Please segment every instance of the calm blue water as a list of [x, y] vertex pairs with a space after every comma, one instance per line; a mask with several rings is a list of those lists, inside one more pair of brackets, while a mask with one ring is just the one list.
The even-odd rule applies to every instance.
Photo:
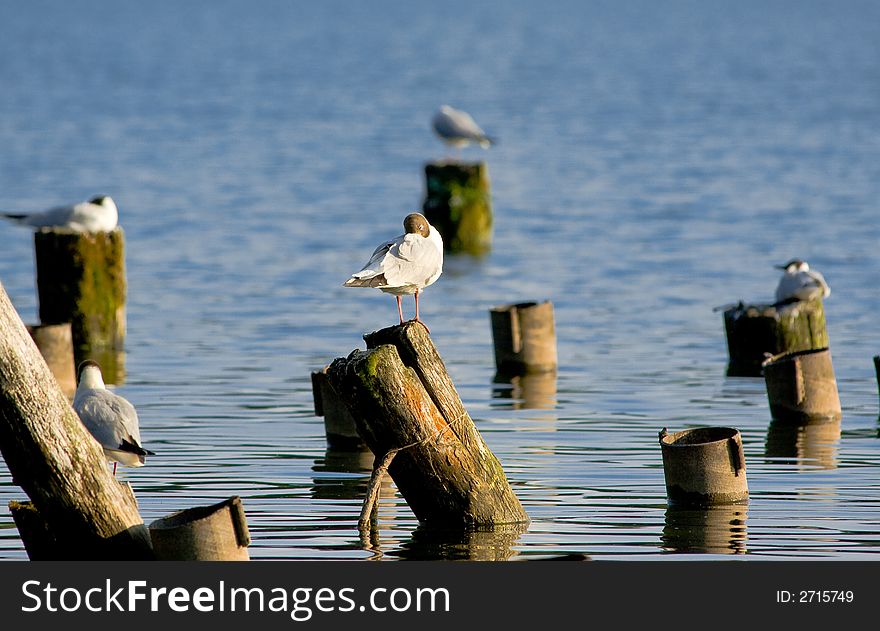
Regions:
[[[870, 357], [879, 353], [880, 138], [880, 5], [872, 2], [630, 2], [626, 3], [188, 2], [117, 3], [111, 1], [0, 3], [0, 208], [28, 211], [109, 193], [117, 201], [126, 235], [129, 291], [126, 381], [116, 389], [138, 406], [145, 445], [161, 455], [121, 476], [133, 484], [146, 523], [180, 509], [242, 495], [251, 530], [253, 559], [515, 558], [581, 551], [597, 559], [719, 558], [728, 552], [752, 559], [875, 559], [880, 551], [880, 457], [877, 386]], [[442, 278], [423, 295], [422, 314], [466, 405], [533, 521], [526, 533], [479, 533], [458, 540], [425, 534], [391, 485], [380, 503], [380, 537], [366, 547], [358, 541], [356, 522], [370, 467], [370, 456], [327, 450], [322, 419], [314, 416], [309, 372], [363, 344], [360, 335], [396, 322], [394, 300], [385, 294], [341, 288], [381, 239], [399, 233], [403, 216], [422, 205], [424, 162], [446, 155], [427, 125], [433, 110], [447, 102], [467, 110], [501, 143], [490, 150], [468, 149], [463, 157], [489, 162], [496, 222], [494, 249], [485, 259], [449, 258]], [[807, 428], [797, 436], [771, 427], [763, 379], [725, 378], [727, 352], [721, 317], [711, 308], [735, 300], [768, 301], [776, 285], [776, 265], [796, 255], [823, 272], [833, 290], [825, 309], [844, 416], [839, 428]], [[736, 426], [743, 434], [751, 496], [748, 506], [693, 513], [667, 510], [657, 431], [702, 425]], [[502, 303], [545, 299], [555, 304], [560, 367], [554, 400], [536, 409], [496, 388], [488, 308]], [[25, 228], [0, 224], [0, 281], [26, 322], [37, 322], [31, 236]], [[0, 558], [26, 558], [6, 505], [25, 496], [0, 463]]]

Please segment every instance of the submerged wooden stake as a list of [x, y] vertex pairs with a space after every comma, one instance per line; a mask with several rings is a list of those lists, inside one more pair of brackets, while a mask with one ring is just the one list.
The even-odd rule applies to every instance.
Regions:
[[72, 399], [76, 389], [76, 379], [71, 326], [70, 323], [47, 325], [28, 325], [27, 329], [52, 373], [65, 395]]
[[821, 298], [810, 301], [798, 302], [778, 307], [765, 304], [746, 305], [741, 303], [724, 311], [724, 321], [729, 353], [728, 376], [761, 376], [763, 363], [767, 356], [788, 352], [825, 348], [829, 346], [824, 310]]
[[82, 233], [59, 229], [44, 229], [35, 232], [36, 269], [40, 319], [43, 324], [71, 322], [76, 366], [83, 360], [91, 358], [98, 360], [107, 383], [118, 383], [113, 377], [114, 371], [106, 357], [96, 358], [92, 354], [110, 351], [119, 352], [123, 350], [126, 327], [126, 286], [124, 252], [124, 233], [120, 226], [110, 232]]
[[557, 365], [557, 349], [553, 305], [549, 300], [541, 303], [527, 302], [496, 307], [490, 310], [492, 334], [494, 344], [496, 369], [500, 375], [510, 376], [531, 373], [556, 371]]
[[333, 390], [327, 379], [327, 366], [321, 370], [312, 372], [311, 376], [315, 415], [324, 417], [326, 441], [332, 447], [343, 449], [353, 449], [364, 445], [363, 441], [357, 432], [356, 424], [347, 407], [340, 399]]
[[763, 369], [771, 413], [774, 419], [791, 421], [799, 423], [827, 420], [839, 420], [841, 416], [841, 407], [829, 348], [819, 349], [785, 353], [771, 357], [764, 362]]
[[56, 558], [77, 559], [144, 559], [153, 557], [148, 531], [141, 518], [134, 497], [111, 476], [103, 451], [79, 419], [40, 354], [4, 290], [0, 284], [0, 450], [15, 483], [24, 489], [52, 538], [58, 542]]
[[338, 358], [328, 367], [327, 376], [334, 389], [346, 402], [361, 435], [376, 457], [379, 467], [390, 452], [398, 451], [387, 469], [418, 520], [424, 523], [476, 526], [505, 523], [528, 522], [529, 518], [511, 489], [500, 463], [483, 440], [466, 411], [427, 332], [420, 323], [407, 323], [365, 335], [368, 351], [355, 350], [347, 358]]
[[188, 561], [192, 560], [209, 561], [249, 560], [248, 547], [250, 540], [248, 525], [240, 497], [234, 496], [217, 504], [183, 510], [154, 521], [148, 526], [156, 555], [159, 560], [174, 561]]
[[430, 223], [439, 230], [447, 251], [481, 255], [491, 250], [493, 221], [488, 166], [483, 162], [470, 163], [445, 162], [425, 165], [426, 185], [426, 195], [423, 205], [423, 213]]

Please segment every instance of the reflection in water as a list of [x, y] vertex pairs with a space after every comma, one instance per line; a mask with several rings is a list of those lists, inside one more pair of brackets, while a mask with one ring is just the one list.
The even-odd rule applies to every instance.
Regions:
[[795, 459], [801, 464], [817, 465], [823, 469], [837, 469], [837, 454], [838, 444], [841, 434], [841, 420], [837, 419], [811, 422], [801, 424], [774, 420], [769, 425], [766, 442], [765, 453], [768, 457]]
[[101, 368], [102, 376], [105, 383], [109, 385], [114, 385], [118, 386], [123, 384], [125, 380], [125, 353], [116, 349], [111, 347], [96, 348], [85, 346], [81, 346], [76, 350], [77, 362], [77, 366], [82, 361], [89, 359], [96, 362]]
[[474, 529], [458, 529], [438, 528], [421, 525], [413, 531], [411, 538], [397, 550], [389, 551], [388, 555], [407, 560], [456, 560], [499, 561], [508, 560], [517, 553], [512, 548], [518, 541], [521, 535], [528, 530], [528, 524], [505, 524]]
[[748, 503], [734, 503], [701, 508], [681, 507], [671, 505], [667, 507], [663, 532], [661, 539], [663, 549], [668, 552], [687, 553], [737, 554], [746, 552], [747, 532], [746, 524], [748, 508]]
[[[372, 452], [367, 448], [346, 450], [328, 447], [323, 458], [316, 459], [312, 468], [313, 475], [312, 498], [317, 499], [348, 500], [354, 499], [360, 500], [364, 498], [372, 471], [374, 458]], [[385, 475], [381, 484], [380, 497], [393, 497], [395, 493], [390, 476]]]
[[533, 373], [517, 376], [507, 376], [499, 373], [494, 376], [492, 395], [494, 399], [511, 399], [515, 401], [511, 406], [515, 409], [554, 409], [557, 403], [556, 397], [557, 391], [557, 374], [554, 370], [549, 372]]

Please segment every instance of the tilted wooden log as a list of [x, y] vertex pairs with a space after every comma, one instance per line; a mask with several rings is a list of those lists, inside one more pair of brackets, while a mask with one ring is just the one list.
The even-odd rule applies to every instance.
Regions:
[[126, 283], [124, 253], [124, 233], [120, 226], [110, 232], [80, 233], [62, 229], [45, 229], [35, 232], [36, 269], [40, 319], [43, 324], [71, 322], [76, 366], [84, 359], [95, 359], [101, 366], [106, 383], [118, 383], [115, 356], [123, 350], [126, 327]]
[[761, 376], [763, 362], [768, 355], [775, 355], [786, 352], [827, 348], [829, 344], [823, 305], [821, 298], [779, 306], [764, 304], [746, 305], [742, 303], [725, 310], [723, 314], [729, 353], [728, 376]]
[[23, 488], [63, 552], [58, 558], [83, 559], [145, 559], [153, 557], [149, 534], [132, 495], [111, 476], [102, 449], [85, 428], [56, 382], [1, 285], [0, 286], [0, 450], [15, 483]]
[[418, 323], [408, 323], [364, 335], [369, 350], [355, 350], [346, 358], [337, 358], [326, 371], [331, 385], [346, 402], [362, 437], [376, 456], [377, 463], [385, 462], [391, 476], [417, 518], [423, 523], [477, 526], [530, 521], [511, 488], [500, 463], [482, 439], [462, 403], [439, 355], [423, 326]]
[[451, 162], [425, 164], [426, 186], [426, 195], [423, 205], [423, 213], [431, 224], [439, 230], [444, 242], [444, 248], [449, 251], [481, 255], [491, 250], [493, 221], [488, 166], [483, 162], [467, 163]]

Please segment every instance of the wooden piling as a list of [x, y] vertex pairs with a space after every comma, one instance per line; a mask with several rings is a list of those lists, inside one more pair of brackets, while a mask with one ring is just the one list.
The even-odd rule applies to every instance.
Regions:
[[35, 232], [36, 269], [40, 319], [43, 324], [71, 322], [76, 366], [85, 359], [94, 359], [100, 363], [106, 382], [116, 383], [113, 362], [95, 355], [111, 351], [118, 354], [123, 350], [126, 327], [126, 284], [124, 254], [124, 233], [120, 226], [109, 232], [81, 233], [60, 229], [45, 229]]
[[480, 256], [491, 250], [493, 220], [491, 202], [490, 184], [487, 165], [483, 162], [467, 163], [451, 162], [425, 164], [426, 194], [423, 206], [423, 213], [430, 223], [439, 230], [444, 242], [445, 249], [451, 252], [459, 252]]
[[339, 398], [333, 390], [327, 379], [327, 366], [321, 370], [312, 372], [311, 376], [315, 414], [324, 418], [326, 441], [331, 447], [342, 449], [357, 449], [365, 444], [357, 432], [356, 424], [346, 406]]
[[839, 420], [841, 416], [841, 407], [829, 348], [784, 353], [768, 358], [763, 364], [763, 369], [769, 404], [773, 418], [798, 423], [827, 420]]
[[875, 374], [877, 379], [878, 389], [878, 394], [880, 394], [880, 355], [873, 357], [873, 360], [875, 368]]
[[553, 305], [549, 300], [541, 303], [529, 302], [499, 306], [491, 309], [490, 313], [496, 368], [500, 375], [512, 376], [533, 373], [555, 371], [557, 367], [557, 349]]
[[56, 559], [142, 559], [153, 558], [149, 534], [140, 516], [134, 498], [110, 474], [103, 451], [79, 419], [46, 364], [0, 283], [0, 450], [15, 483], [24, 489], [47, 530], [58, 543]]
[[762, 376], [762, 364], [768, 355], [776, 355], [781, 353], [829, 347], [829, 343], [822, 299], [817, 299], [778, 306], [763, 304], [746, 305], [741, 303], [723, 312], [729, 355], [728, 376]]
[[[334, 359], [327, 371], [329, 382], [346, 403], [357, 425], [359, 433], [376, 456], [377, 472], [385, 465], [407, 503], [421, 523], [472, 526], [486, 526], [504, 523], [528, 522], [529, 518], [511, 489], [500, 463], [482, 439], [462, 403], [439, 355], [424, 327], [419, 323], [411, 322], [365, 335], [368, 351], [355, 350], [348, 357]], [[359, 526], [366, 527], [363, 515]]]
[[248, 547], [250, 540], [248, 525], [240, 497], [234, 496], [219, 503], [208, 506], [186, 509], [154, 521], [148, 526], [156, 556], [159, 560], [172, 561], [240, 561], [249, 560]]
[[76, 389], [76, 379], [71, 324], [67, 323], [46, 325], [28, 325], [27, 329], [49, 368], [62, 390], [68, 398], [72, 398]]

